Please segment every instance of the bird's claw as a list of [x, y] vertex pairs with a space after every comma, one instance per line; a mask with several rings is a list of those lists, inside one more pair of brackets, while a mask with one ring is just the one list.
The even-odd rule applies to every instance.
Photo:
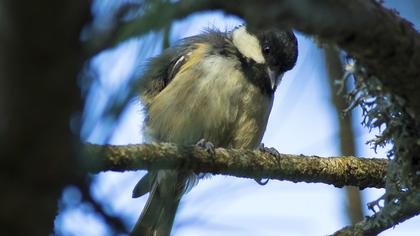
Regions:
[[276, 157], [281, 157], [281, 154], [274, 148], [272, 147], [268, 148], [270, 147], [265, 147], [263, 143], [262, 142], [259, 146], [259, 150], [262, 152], [265, 152], [270, 154]]
[[199, 140], [196, 144], [196, 146], [200, 147], [204, 149], [212, 156], [216, 155], [215, 154], [215, 148], [214, 144], [210, 142], [205, 139], [203, 139]]
[[[281, 157], [281, 155], [275, 148], [271, 147], [272, 148], [265, 147], [263, 143], [262, 142], [259, 146], [259, 151], [271, 154], [272, 156], [276, 157], [276, 160], [280, 166], [279, 158]], [[269, 179], [264, 180], [261, 178], [257, 178], [259, 179], [254, 179], [258, 184], [262, 185], [266, 185], [269, 181]]]
[[375, 206], [376, 207], [380, 210], [383, 206], [381, 206], [381, 202], [385, 200], [385, 194], [381, 196], [381, 197], [374, 201], [367, 203], [367, 205], [368, 209], [374, 212], [375, 214], [376, 212]]
[[261, 178], [257, 178], [259, 179], [254, 179], [258, 184], [263, 186], [267, 184], [269, 181], [269, 179], [264, 180]]

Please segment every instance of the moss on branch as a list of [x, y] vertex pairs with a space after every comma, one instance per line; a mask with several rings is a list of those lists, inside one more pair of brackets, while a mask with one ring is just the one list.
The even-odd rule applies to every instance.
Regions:
[[362, 189], [368, 187], [383, 188], [388, 161], [383, 159], [373, 159], [359, 158], [348, 156], [322, 158], [324, 157], [285, 154], [281, 154], [279, 158], [267, 153], [256, 150], [244, 150], [216, 148], [215, 156], [211, 156], [204, 150], [195, 146], [179, 146], [169, 143], [153, 143], [149, 144], [117, 146], [111, 145], [97, 145], [89, 144], [85, 145], [86, 158], [90, 171], [95, 172], [112, 170], [119, 171], [146, 169], [190, 169], [197, 173], [203, 173], [222, 174], [256, 179], [265, 178], [296, 182], [319, 183], [331, 184], [337, 187], [348, 185], [357, 186]]

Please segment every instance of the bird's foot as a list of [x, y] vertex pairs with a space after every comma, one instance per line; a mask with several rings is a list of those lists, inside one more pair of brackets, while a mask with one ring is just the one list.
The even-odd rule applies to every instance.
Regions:
[[[263, 143], [261, 143], [259, 147], [259, 151], [268, 153], [275, 157], [278, 161], [281, 156], [281, 155], [275, 148], [271, 147], [272, 148], [265, 147]], [[266, 185], [269, 181], [269, 179], [265, 179], [265, 180], [261, 178], [257, 178], [259, 179], [254, 179], [258, 184], [262, 185]]]
[[204, 149], [212, 156], [216, 155], [215, 154], [215, 148], [214, 144], [210, 142], [205, 139], [203, 139], [199, 140], [196, 144], [196, 146], [200, 147]]
[[374, 213], [378, 212], [376, 210], [376, 207], [379, 211], [384, 206], [381, 206], [381, 202], [382, 202], [382, 204], [385, 199], [385, 194], [381, 196], [381, 197], [374, 201], [367, 203], [367, 205], [368, 209], [374, 212]]
[[265, 147], [265, 146], [262, 142], [259, 146], [259, 150], [262, 152], [265, 152], [270, 154], [276, 157], [280, 158], [281, 156], [281, 154], [274, 148], [272, 147], [268, 148], [270, 147]]

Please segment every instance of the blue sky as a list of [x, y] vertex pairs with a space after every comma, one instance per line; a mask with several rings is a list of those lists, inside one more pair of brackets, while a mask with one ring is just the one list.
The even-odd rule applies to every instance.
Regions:
[[[345, 212], [346, 207], [344, 190], [323, 184], [310, 184], [271, 180], [266, 186], [260, 186], [254, 180], [219, 175], [201, 180], [199, 184], [183, 197], [173, 232], [174, 236], [213, 235], [323, 235], [332, 233], [348, 224]], [[298, 33], [299, 49], [299, 56], [297, 64], [294, 69], [286, 74], [276, 93], [272, 111], [263, 141], [265, 145], [274, 147], [282, 153], [328, 156], [339, 155], [337, 120], [330, 98], [322, 50], [317, 47], [311, 38]], [[118, 94], [126, 89], [126, 84], [135, 71], [139, 71], [145, 65], [146, 59], [159, 53], [161, 41], [159, 34], [155, 34], [131, 40], [114, 49], [102, 53], [92, 60], [92, 66], [96, 69], [99, 80], [94, 83], [87, 98], [86, 119], [84, 134], [88, 141], [96, 143], [128, 144], [142, 142], [141, 131], [143, 116], [139, 103], [133, 101], [128, 104], [109, 139], [105, 138], [109, 136], [111, 120], [101, 119], [101, 112], [109, 101], [116, 98]], [[124, 216], [127, 221], [134, 224], [147, 198], [131, 199], [131, 190], [145, 171], [119, 173], [109, 172], [97, 174], [91, 191], [95, 198], [108, 205], [108, 211]], [[208, 26], [224, 30], [228, 30], [242, 23], [241, 19], [217, 12], [196, 14], [184, 20], [175, 22], [172, 29], [171, 41], [199, 33]], [[56, 221], [64, 235], [106, 235], [107, 231], [101, 220], [89, 211], [89, 205], [65, 211]], [[356, 110], [353, 115], [358, 156], [371, 157], [385, 157], [385, 150], [380, 150], [376, 154], [364, 143], [375, 135], [360, 125], [360, 111]], [[420, 222], [418, 216], [380, 235], [418, 235], [417, 226]], [[410, 4], [395, 4], [391, 7], [398, 7], [402, 15], [414, 21], [416, 16]], [[374, 200], [382, 194], [382, 190], [368, 189], [361, 192], [365, 202]], [[69, 188], [63, 196], [74, 196], [75, 189]], [[365, 213], [370, 214], [365, 206]]]

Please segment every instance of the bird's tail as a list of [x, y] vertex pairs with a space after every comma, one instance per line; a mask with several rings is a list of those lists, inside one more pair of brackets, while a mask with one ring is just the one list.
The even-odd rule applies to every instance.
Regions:
[[185, 179], [179, 177], [181, 177], [179, 173], [173, 172], [171, 173], [167, 171], [162, 175], [163, 171], [151, 179], [150, 174], [142, 179], [136, 187], [143, 184], [142, 182], [149, 182], [151, 185], [150, 194], [145, 206], [136, 224], [131, 233], [132, 236], [169, 236], [170, 234], [180, 199], [184, 191]]

